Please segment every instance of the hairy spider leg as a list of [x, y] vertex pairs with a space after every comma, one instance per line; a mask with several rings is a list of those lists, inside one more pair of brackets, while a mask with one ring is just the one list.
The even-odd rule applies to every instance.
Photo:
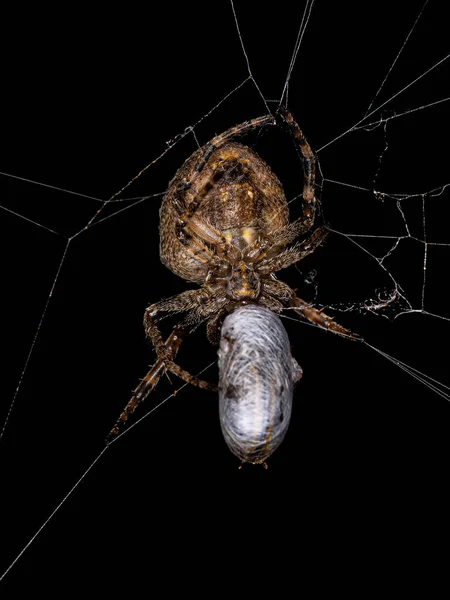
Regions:
[[[111, 442], [113, 438], [119, 434], [121, 427], [125, 425], [130, 415], [134, 412], [138, 405], [144, 401], [156, 386], [162, 375], [166, 370], [166, 366], [162, 360], [158, 359], [145, 376], [134, 391], [132, 397], [123, 410], [116, 422], [113, 428], [109, 433], [106, 439], [107, 444]], [[182, 341], [182, 334], [175, 328], [165, 342], [165, 345], [171, 353], [172, 358], [175, 357]]]
[[159, 302], [150, 306], [146, 311], [144, 317], [144, 325], [146, 333], [151, 340], [155, 348], [159, 360], [164, 363], [165, 368], [179, 377], [186, 382], [206, 390], [213, 391], [218, 391], [216, 386], [193, 375], [174, 362], [170, 348], [166, 346], [157, 325], [163, 313], [172, 312], [180, 312], [191, 311], [186, 320], [179, 323], [175, 326], [174, 331], [182, 332], [186, 333], [189, 327], [189, 333], [196, 329], [202, 320], [207, 316], [203, 310], [201, 305], [205, 290], [201, 288], [197, 290], [190, 290], [168, 299]]
[[301, 216], [267, 237], [260, 246], [258, 255], [262, 256], [266, 250], [272, 249], [292, 243], [298, 236], [303, 234], [310, 230], [314, 224], [316, 209], [315, 186], [315, 176], [316, 160], [315, 155], [302, 131], [290, 112], [284, 108], [280, 108], [277, 118], [287, 125], [302, 163], [303, 171], [302, 212]]
[[326, 329], [343, 337], [356, 341], [364, 341], [359, 335], [354, 333], [335, 322], [333, 317], [331, 317], [321, 310], [315, 308], [303, 300], [295, 296], [291, 300], [291, 305], [297, 314], [324, 329]]
[[343, 337], [354, 340], [362, 340], [361, 337], [353, 333], [334, 321], [335, 320], [320, 309], [316, 309], [309, 303], [297, 297], [296, 293], [285, 283], [279, 280], [268, 280], [265, 286], [265, 291], [273, 297], [281, 301], [284, 305], [288, 304], [298, 315], [323, 329], [328, 330]]
[[[158, 359], [134, 391], [132, 397], [125, 407], [106, 439], [108, 444], [119, 433], [121, 428], [140, 403], [142, 403], [156, 386], [164, 372], [170, 371], [188, 383], [212, 391], [217, 391], [217, 386], [200, 379], [183, 369], [173, 361], [181, 344], [183, 338], [187, 333], [191, 333], [201, 322], [202, 310], [198, 310], [197, 314], [192, 315], [193, 311], [200, 306], [201, 297], [205, 291], [201, 288], [197, 290], [191, 290], [150, 306], [146, 311], [144, 317], [144, 324], [146, 333], [150, 338], [155, 348]], [[161, 313], [191, 311], [189, 317], [176, 325], [165, 342], [164, 342], [157, 326]]]
[[258, 272], [262, 274], [269, 274], [288, 267], [304, 258], [315, 251], [324, 241], [328, 234], [327, 230], [323, 228], [317, 228], [307, 239], [290, 247], [272, 257], [270, 252], [265, 256], [263, 260], [257, 262]]

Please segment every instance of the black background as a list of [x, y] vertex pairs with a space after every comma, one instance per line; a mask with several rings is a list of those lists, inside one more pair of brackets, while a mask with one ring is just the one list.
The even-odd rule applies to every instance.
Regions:
[[[294, 560], [307, 554], [321, 563], [325, 547], [340, 554], [347, 543], [354, 548], [383, 547], [384, 553], [430, 529], [445, 491], [449, 454], [450, 407], [446, 401], [369, 348], [286, 319], [285, 324], [304, 377], [298, 386], [290, 432], [265, 469], [248, 465], [241, 469], [221, 438], [216, 396], [187, 387], [110, 448], [5, 578], [16, 594], [31, 584], [35, 590], [64, 590], [58, 586], [88, 583], [104, 593], [121, 583], [164, 581], [166, 589], [202, 589], [212, 566], [222, 578], [219, 557], [226, 553], [229, 569], [261, 568], [295, 540]], [[37, 223], [29, 222], [3, 210], [1, 219], [4, 353], [1, 410], [7, 412], [32, 344], [33, 348], [2, 443], [2, 543], [5, 569], [103, 448], [105, 437], [154, 356], [143, 335], [142, 318], [146, 305], [193, 287], [163, 268], [158, 258], [158, 195], [81, 232], [71, 241], [37, 337], [33, 343], [68, 237], [80, 232], [101, 204], [92, 200], [2, 176], [0, 205]], [[10, 15], [3, 56], [8, 57], [3, 85], [2, 171], [104, 200], [109, 198], [167, 148], [167, 143], [193, 124], [200, 144], [231, 126], [268, 112], [251, 80], [201, 120], [248, 76], [230, 4], [222, 1], [208, 8], [161, 6], [148, 18], [136, 6], [95, 13], [89, 8]], [[317, 2], [289, 83], [289, 106], [315, 150], [321, 148], [361, 119], [422, 7], [422, 3], [361, 3], [360, 7]], [[386, 128], [351, 133], [318, 153], [324, 178], [362, 187], [362, 191], [325, 182], [321, 201], [329, 227], [347, 233], [403, 236], [404, 226], [394, 201], [376, 199], [371, 191], [419, 194], [448, 183], [448, 107], [445, 103], [389, 121]], [[392, 320], [360, 310], [334, 314], [339, 322], [364, 336], [368, 343], [447, 384], [449, 321], [416, 312]], [[325, 246], [283, 277], [306, 299], [314, 299], [314, 289], [303, 280], [309, 271], [317, 269], [318, 302], [343, 308], [362, 302], [392, 284], [373, 259], [341, 235], [331, 234]], [[268, 101], [280, 98], [304, 6], [293, 9], [279, 2], [261, 12], [258, 2], [235, 4], [254, 79]], [[445, 56], [448, 49], [443, 8], [431, 1], [374, 106], [381, 104]], [[246, 139], [269, 162], [292, 199], [301, 190], [301, 170], [289, 138], [275, 131]], [[163, 193], [178, 167], [197, 146], [189, 132], [121, 196], [132, 197]], [[421, 308], [423, 243], [403, 241], [386, 264], [416, 310]], [[446, 62], [375, 114], [371, 121], [446, 98], [449, 86]], [[447, 318], [448, 247], [429, 247], [424, 309]], [[448, 192], [426, 200], [427, 240], [450, 244], [446, 225]], [[214, 360], [216, 350], [206, 343], [203, 330], [186, 342], [179, 360], [194, 373]], [[422, 238], [422, 197], [401, 204], [412, 234]], [[163, 381], [137, 417], [168, 396], [179, 381]], [[363, 238], [372, 254], [387, 252], [385, 243]], [[98, 220], [132, 203], [107, 205]], [[216, 379], [215, 366], [204, 377]]]

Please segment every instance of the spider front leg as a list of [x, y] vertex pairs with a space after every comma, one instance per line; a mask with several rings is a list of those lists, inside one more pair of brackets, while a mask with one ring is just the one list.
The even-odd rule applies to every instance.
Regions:
[[290, 243], [295, 240], [298, 236], [307, 232], [314, 224], [316, 208], [315, 189], [315, 182], [316, 160], [315, 155], [298, 124], [296, 122], [288, 110], [281, 108], [279, 114], [288, 127], [301, 160], [303, 168], [303, 189], [302, 196], [303, 200], [302, 215], [284, 228], [277, 232], [272, 237], [272, 244], [277, 245], [285, 245]]

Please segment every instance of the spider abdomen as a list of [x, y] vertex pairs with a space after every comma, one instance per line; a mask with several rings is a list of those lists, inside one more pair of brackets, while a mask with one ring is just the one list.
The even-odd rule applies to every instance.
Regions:
[[185, 279], [202, 283], [206, 278], [208, 266], [197, 245], [192, 240], [192, 234], [210, 227], [218, 235], [218, 240], [207, 239], [213, 245], [220, 240], [235, 244], [240, 249], [254, 242], [258, 236], [262, 237], [286, 225], [289, 221], [289, 211], [284, 191], [278, 179], [264, 160], [250, 148], [234, 141], [230, 141], [213, 151], [203, 163], [202, 159], [207, 151], [207, 146], [198, 149], [180, 168], [171, 182], [161, 205], [160, 218], [160, 260], [175, 273]]
[[255, 305], [247, 305], [237, 309], [226, 317], [222, 327], [219, 355], [219, 409], [221, 426], [225, 441], [232, 452], [244, 462], [263, 463], [281, 443], [287, 431], [291, 415], [294, 383], [301, 377], [301, 369], [291, 354], [288, 336], [278, 316], [268, 309]]

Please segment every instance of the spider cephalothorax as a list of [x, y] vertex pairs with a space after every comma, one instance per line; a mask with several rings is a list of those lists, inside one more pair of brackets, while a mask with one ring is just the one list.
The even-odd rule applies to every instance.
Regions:
[[[190, 374], [174, 362], [182, 336], [194, 330], [201, 322], [206, 322], [208, 339], [215, 343], [218, 339], [218, 328], [226, 315], [241, 305], [255, 304], [279, 313], [286, 307], [290, 307], [302, 317], [320, 326], [341, 335], [352, 335], [322, 311], [301, 300], [288, 285], [275, 278], [274, 273], [295, 263], [314, 251], [324, 240], [327, 231], [322, 227], [316, 228], [305, 240], [305, 235], [313, 228], [316, 208], [315, 191], [315, 157], [301, 130], [288, 111], [282, 109], [276, 117], [269, 115], [245, 122], [216, 137], [193, 153], [178, 171], [169, 186], [160, 210], [160, 260], [176, 274], [202, 286], [149, 306], [144, 317], [144, 327], [157, 352], [158, 360], [136, 391], [118, 421], [124, 421], [155, 384], [164, 370], [169, 370], [188, 382], [207, 389], [216, 389], [212, 385]], [[290, 223], [288, 206], [281, 183], [263, 159], [248, 147], [236, 142], [233, 138], [258, 127], [280, 124], [289, 129], [301, 159], [303, 168], [303, 207], [301, 216]], [[168, 314], [186, 312], [185, 318], [177, 324], [165, 343], [158, 329], [158, 321]]]

